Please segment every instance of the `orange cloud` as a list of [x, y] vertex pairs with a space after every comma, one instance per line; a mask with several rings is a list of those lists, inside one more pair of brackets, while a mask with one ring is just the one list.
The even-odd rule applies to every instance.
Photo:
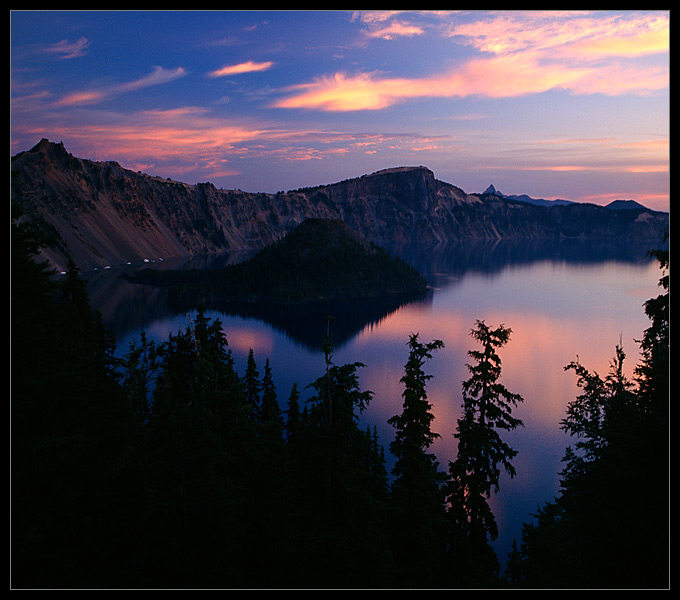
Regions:
[[[468, 61], [448, 72], [419, 78], [395, 78], [375, 73], [335, 73], [286, 89], [289, 95], [273, 103], [278, 108], [303, 108], [328, 111], [378, 110], [412, 98], [446, 98], [478, 95], [493, 98], [512, 97], [562, 89], [578, 94], [644, 94], [668, 88], [669, 72], [667, 66], [652, 66], [634, 61], [637, 57], [667, 53], [669, 48], [669, 22], [666, 14], [638, 15], [617, 14], [611, 17], [571, 13], [564, 19], [560, 13], [506, 13], [489, 19], [485, 12], [483, 19], [452, 27], [447, 34], [461, 43], [470, 45], [487, 54]], [[422, 33], [422, 28], [390, 19], [390, 13], [380, 13], [369, 22], [380, 26], [367, 34], [377, 37]]]
[[234, 65], [229, 65], [208, 73], [208, 76], [213, 77], [220, 77], [251, 72], [256, 72], [268, 70], [274, 63], [271, 61], [258, 63], [251, 61], [246, 62]]
[[456, 23], [448, 29], [448, 36], [482, 51], [498, 55], [517, 52], [536, 51], [567, 56], [640, 56], [652, 53], [668, 51], [669, 45], [669, 18], [666, 12], [641, 13], [625, 12], [608, 14], [600, 12], [511, 11], [507, 12], [479, 13], [478, 18], [468, 22]]
[[633, 57], [669, 51], [669, 32], [667, 28], [640, 32], [629, 36], [599, 38], [578, 43], [571, 46], [571, 50], [583, 56], [604, 56]]
[[562, 68], [541, 65], [534, 61], [512, 56], [503, 56], [490, 59], [471, 60], [462, 67], [447, 74], [420, 78], [381, 78], [368, 72], [352, 76], [339, 73], [287, 89], [293, 94], [275, 102], [273, 106], [281, 108], [308, 108], [329, 111], [345, 111], [382, 109], [404, 99], [435, 97], [463, 97], [473, 95], [482, 95], [496, 98], [509, 97], [532, 93], [538, 93], [557, 88], [571, 88], [591, 72], [587, 69]]

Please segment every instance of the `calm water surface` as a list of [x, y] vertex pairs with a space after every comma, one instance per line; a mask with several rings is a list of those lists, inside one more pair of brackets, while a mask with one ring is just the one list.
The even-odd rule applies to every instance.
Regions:
[[[490, 499], [501, 533], [494, 547], [503, 563], [513, 539], [519, 540], [522, 523], [528, 521], [539, 506], [556, 496], [562, 455], [570, 440], [558, 427], [567, 405], [578, 393], [574, 375], [562, 368], [577, 357], [586, 367], [605, 376], [620, 340], [627, 354], [627, 372], [630, 376], [639, 357], [638, 341], [649, 322], [643, 311], [643, 302], [658, 294], [659, 264], [645, 257], [648, 246], [622, 248], [571, 246], [454, 246], [398, 251], [426, 275], [433, 288], [424, 300], [401, 305], [375, 303], [320, 307], [315, 311], [284, 308], [272, 312], [252, 306], [241, 307], [236, 314], [212, 309], [207, 315], [220, 320], [241, 375], [252, 347], [261, 375], [267, 357], [270, 361], [283, 410], [293, 384], [297, 382], [304, 401], [307, 386], [325, 371], [320, 345], [325, 333], [326, 315], [334, 315], [335, 364], [359, 361], [367, 366], [360, 370], [361, 386], [374, 392], [373, 400], [361, 418], [364, 423], [378, 428], [390, 464], [389, 444], [395, 433], [386, 420], [401, 412], [403, 387], [400, 381], [408, 354], [407, 343], [410, 333], [418, 333], [423, 342], [441, 338], [445, 345], [424, 368], [431, 376], [427, 395], [434, 412], [433, 430], [441, 436], [432, 448], [444, 469], [456, 455], [455, 427], [461, 412], [461, 382], [469, 377], [467, 351], [477, 347], [469, 334], [478, 318], [491, 326], [503, 324], [513, 330], [509, 344], [500, 350], [503, 384], [525, 399], [513, 414], [524, 421], [524, 427], [501, 435], [519, 453], [513, 462], [518, 476], [502, 478], [499, 492]], [[127, 353], [130, 341], [138, 340], [142, 330], [159, 344], [188, 325], [187, 317], [169, 310], [162, 290], [125, 283], [114, 270], [89, 275], [91, 299], [115, 337], [119, 356]]]

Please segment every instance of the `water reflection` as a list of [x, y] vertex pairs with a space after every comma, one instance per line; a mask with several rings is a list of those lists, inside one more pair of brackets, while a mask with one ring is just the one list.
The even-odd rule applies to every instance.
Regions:
[[[427, 389], [435, 417], [432, 428], [442, 437], [432, 446], [443, 468], [457, 455], [454, 435], [462, 401], [461, 382], [469, 377], [467, 352], [475, 347], [469, 333], [478, 318], [493, 326], [503, 324], [513, 330], [511, 341], [501, 350], [504, 386], [525, 399], [513, 414], [523, 420], [525, 426], [502, 436], [519, 454], [513, 462], [518, 474], [514, 479], [502, 478], [500, 492], [490, 500], [501, 531], [496, 550], [503, 561], [513, 539], [519, 537], [521, 523], [557, 493], [561, 458], [569, 441], [558, 426], [568, 404], [578, 393], [575, 378], [562, 368], [578, 357], [584, 365], [604, 376], [620, 340], [628, 354], [627, 371], [629, 377], [638, 358], [638, 340], [649, 323], [642, 309], [645, 300], [658, 294], [658, 264], [646, 258], [647, 246], [598, 245], [571, 242], [560, 244], [466, 244], [398, 249], [400, 255], [426, 274], [435, 289], [422, 301], [384, 303], [343, 303], [311, 307], [225, 306], [208, 314], [221, 321], [240, 373], [244, 373], [248, 350], [252, 347], [259, 365], [269, 358], [283, 409], [293, 383], [298, 383], [304, 395], [304, 387], [323, 373], [323, 358], [320, 352], [328, 315], [334, 315], [335, 364], [358, 361], [368, 365], [359, 372], [362, 388], [372, 390], [375, 395], [362, 419], [367, 426], [375, 426], [386, 451], [395, 433], [386, 420], [401, 412], [403, 387], [400, 381], [408, 354], [408, 334], [418, 332], [423, 341], [441, 339], [446, 344], [425, 367], [432, 376]], [[144, 330], [159, 342], [186, 326], [186, 317], [169, 309], [162, 290], [128, 283], [109, 271], [91, 279], [90, 294], [123, 353], [130, 340]]]

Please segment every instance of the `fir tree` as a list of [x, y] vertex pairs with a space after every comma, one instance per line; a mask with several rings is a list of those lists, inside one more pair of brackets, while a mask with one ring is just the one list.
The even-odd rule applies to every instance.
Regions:
[[260, 410], [260, 423], [268, 429], [273, 441], [277, 440], [282, 441], [284, 425], [283, 419], [277, 397], [277, 393], [273, 378], [269, 359], [267, 359], [265, 364], [261, 387], [262, 392]]
[[[449, 480], [446, 487], [448, 504], [449, 538], [451, 561], [461, 576], [471, 578], [481, 576], [483, 581], [498, 570], [497, 558], [487, 542], [497, 539], [498, 528], [492, 511], [488, 503], [492, 490], [498, 492], [501, 467], [512, 477], [517, 473], [511, 461], [518, 453], [500, 438], [499, 430], [512, 430], [524, 423], [512, 415], [512, 409], [524, 400], [520, 395], [512, 393], [499, 381], [501, 374], [501, 360], [496, 351], [510, 340], [511, 330], [501, 325], [495, 330], [478, 320], [470, 335], [482, 345], [482, 350], [472, 350], [467, 353], [476, 363], [467, 366], [472, 376], [463, 383], [463, 416], [458, 419], [457, 431], [454, 435], [458, 440], [457, 458], [449, 463]], [[479, 584], [480, 580], [473, 580], [468, 583]]]
[[[530, 587], [647, 588], [666, 588], [669, 583], [669, 517], [668, 340], [668, 277], [666, 271], [659, 283], [667, 292], [645, 303], [645, 311], [652, 321], [641, 343], [642, 359], [632, 383], [625, 377], [623, 367], [625, 354], [620, 343], [607, 375], [602, 377], [575, 360], [564, 368], [575, 373], [580, 394], [568, 406], [560, 426], [577, 440], [564, 454], [559, 496], [538, 510], [533, 522], [523, 524], [520, 550], [513, 558], [513, 577], [522, 585]], [[665, 272], [668, 268], [668, 253], [658, 250], [655, 254]], [[632, 494], [631, 481], [639, 492]]]
[[360, 414], [370, 403], [373, 392], [361, 389], [357, 370], [365, 365], [359, 362], [337, 365], [333, 363], [331, 338], [328, 334], [323, 346], [326, 372], [308, 386], [312, 391], [302, 416], [297, 438], [300, 497], [305, 506], [304, 520], [305, 536], [300, 542], [303, 549], [303, 561], [309, 584], [315, 587], [362, 586], [377, 573], [370, 562], [378, 556], [367, 556], [368, 548], [384, 551], [385, 545], [377, 541], [383, 533], [383, 523], [375, 509], [381, 501], [377, 494], [379, 470], [375, 463], [382, 458], [375, 451], [372, 436], [358, 427]]
[[296, 439], [301, 423], [301, 417], [299, 399], [298, 383], [296, 382], [292, 386], [286, 411], [285, 430], [288, 444], [292, 446], [296, 443]]
[[395, 440], [389, 445], [396, 460], [393, 470], [394, 478], [391, 489], [391, 500], [394, 510], [395, 551], [399, 575], [404, 585], [431, 585], [437, 573], [436, 559], [441, 549], [440, 535], [443, 515], [443, 501], [440, 488], [442, 477], [436, 457], [427, 450], [440, 435], [432, 431], [431, 424], [434, 417], [427, 399], [426, 384], [431, 377], [422, 370], [425, 362], [432, 358], [433, 352], [445, 346], [440, 339], [425, 344], [420, 342], [417, 334], [411, 334], [408, 344], [409, 355], [401, 381], [404, 385], [402, 413], [387, 420], [396, 430]]
[[246, 404], [251, 412], [254, 419], [257, 418], [260, 408], [260, 399], [261, 385], [260, 376], [254, 356], [254, 350], [251, 348], [248, 355], [246, 369], [243, 378], [245, 393]]

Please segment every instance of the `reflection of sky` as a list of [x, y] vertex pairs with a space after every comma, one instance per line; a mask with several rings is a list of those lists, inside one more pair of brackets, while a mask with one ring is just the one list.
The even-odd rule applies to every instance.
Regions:
[[390, 417], [401, 412], [402, 374], [408, 351], [406, 345], [410, 332], [418, 332], [423, 342], [441, 338], [445, 345], [426, 366], [426, 371], [433, 376], [428, 385], [428, 394], [435, 416], [432, 430], [442, 435], [433, 448], [444, 468], [456, 454], [456, 441], [453, 437], [462, 402], [461, 382], [469, 377], [467, 352], [476, 346], [469, 333], [476, 319], [484, 319], [491, 327], [502, 323], [513, 330], [510, 342], [499, 351], [503, 367], [502, 381], [511, 391], [521, 394], [525, 400], [513, 413], [524, 421], [524, 427], [503, 434], [503, 438], [520, 453], [513, 462], [518, 472], [516, 479], [503, 478], [499, 496], [491, 499], [498, 523], [506, 522], [497, 545], [503, 559], [512, 539], [519, 537], [519, 527], [537, 508], [556, 494], [562, 455], [570, 439], [558, 428], [567, 405], [578, 392], [573, 374], [562, 368], [578, 357], [585, 366], [605, 375], [620, 338], [628, 355], [627, 370], [629, 377], [638, 358], [638, 340], [649, 323], [641, 307], [644, 301], [658, 293], [657, 282], [660, 272], [655, 264], [631, 265], [609, 262], [588, 266], [544, 262], [522, 267], [509, 268], [494, 276], [473, 274], [436, 293], [431, 306], [409, 305], [385, 319], [379, 326], [361, 334], [342, 352], [348, 360], [357, 355], [369, 365], [362, 377], [362, 385], [377, 392], [366, 419], [377, 423], [386, 440], [393, 439], [393, 430], [383, 423]]
[[[638, 358], [638, 340], [649, 323], [642, 308], [644, 301], [658, 294], [659, 270], [655, 262], [636, 264], [605, 262], [588, 266], [546, 261], [503, 269], [493, 275], [469, 273], [434, 293], [432, 302], [408, 304], [362, 331], [334, 353], [335, 364], [357, 361], [367, 364], [359, 372], [362, 387], [376, 393], [361, 422], [376, 426], [390, 462], [389, 445], [395, 434], [387, 419], [401, 412], [403, 386], [400, 381], [408, 355], [407, 340], [413, 331], [425, 342], [440, 338], [445, 344], [424, 367], [433, 376], [428, 385], [428, 397], [435, 415], [433, 430], [442, 436], [432, 447], [444, 469], [456, 454], [455, 428], [460, 413], [462, 381], [469, 377], [467, 352], [476, 346], [469, 334], [477, 318], [494, 327], [502, 323], [513, 330], [510, 342], [499, 351], [503, 369], [502, 381], [510, 391], [521, 394], [525, 400], [513, 413], [524, 421], [525, 427], [501, 435], [519, 453], [513, 462], [518, 472], [516, 479], [502, 478], [500, 493], [490, 500], [502, 533], [496, 548], [502, 561], [513, 538], [519, 538], [521, 522], [530, 520], [530, 514], [557, 493], [561, 457], [569, 440], [559, 427], [567, 405], [578, 392], [573, 374], [562, 368], [578, 357], [586, 367], [605, 375], [620, 339], [628, 355], [627, 370], [629, 377]], [[296, 343], [285, 334], [257, 320], [208, 313], [222, 323], [239, 372], [244, 372], [248, 350], [253, 348], [261, 375], [269, 357], [281, 404], [284, 409], [293, 383], [298, 382], [303, 402], [310, 394], [303, 388], [323, 374], [324, 364], [321, 354]], [[145, 331], [160, 343], [187, 325], [186, 317], [181, 316], [154, 322]], [[127, 341], [118, 348], [127, 349]]]

